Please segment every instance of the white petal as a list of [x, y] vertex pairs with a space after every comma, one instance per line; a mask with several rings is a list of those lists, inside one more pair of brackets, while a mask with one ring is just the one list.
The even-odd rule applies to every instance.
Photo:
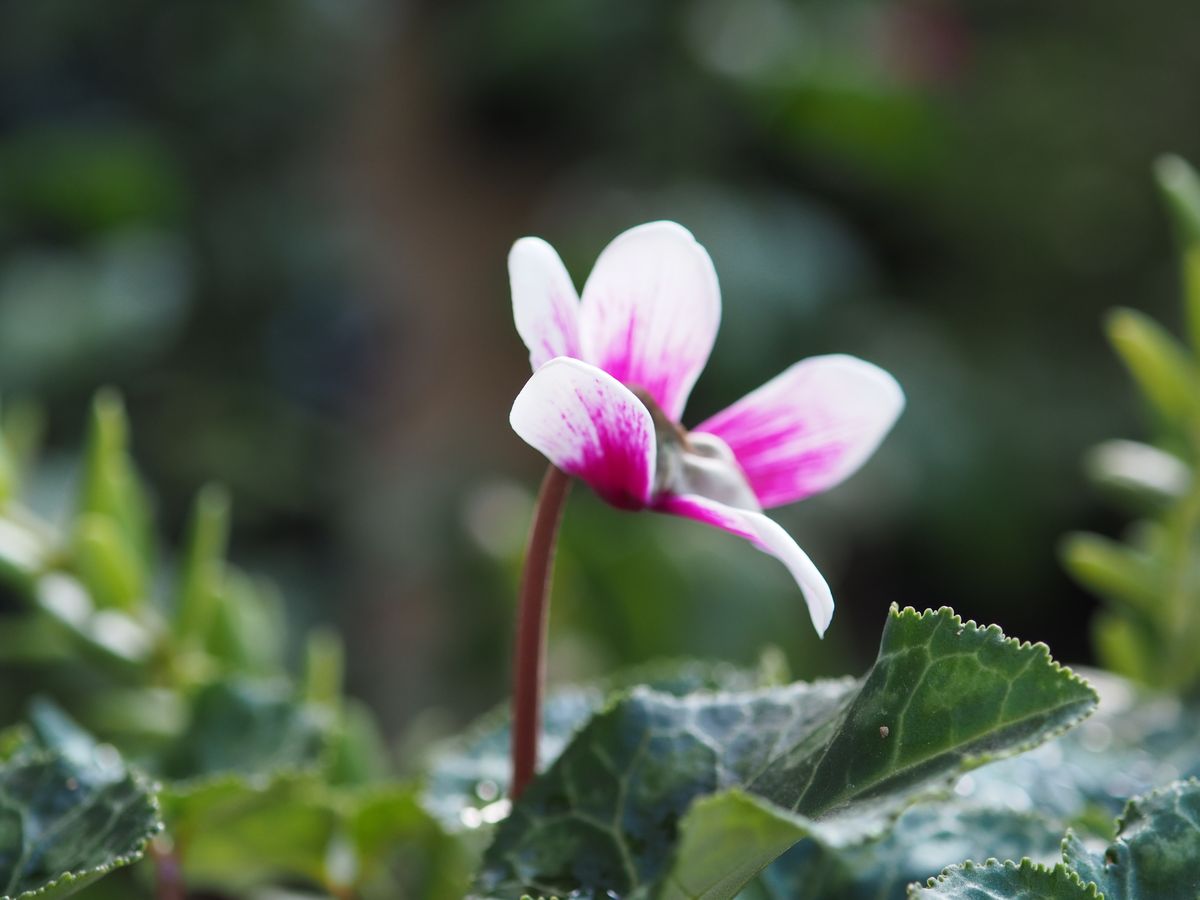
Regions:
[[535, 237], [526, 237], [517, 241], [510, 252], [508, 262], [515, 326], [530, 352], [531, 367], [536, 371], [542, 364], [558, 356], [580, 357], [579, 326], [579, 297], [558, 254], [546, 241]]
[[655, 470], [656, 450], [654, 426], [649, 410], [634, 394], [606, 372], [575, 359], [560, 357], [546, 363], [533, 374], [514, 402], [509, 421], [518, 435], [566, 473], [584, 480], [605, 500], [623, 509], [641, 509], [650, 501]]
[[835, 486], [854, 472], [872, 455], [905, 406], [903, 392], [893, 377], [880, 368], [850, 355], [812, 357], [795, 365], [694, 429], [721, 437], [733, 451], [764, 509], [795, 501]]
[[599, 366], [626, 385], [646, 390], [673, 422], [680, 419], [689, 393], [708, 359], [720, 322], [720, 296], [716, 274], [709, 256], [686, 229], [672, 222], [654, 222], [630, 229], [613, 240], [601, 254], [583, 289], [580, 319], [584, 359]]
[[834, 604], [830, 588], [812, 561], [780, 525], [761, 513], [742, 509], [737, 509], [697, 495], [666, 496], [655, 505], [657, 510], [707, 523], [747, 539], [761, 550], [779, 559], [787, 568], [801, 589], [814, 626], [819, 635], [823, 636], [832, 619]]

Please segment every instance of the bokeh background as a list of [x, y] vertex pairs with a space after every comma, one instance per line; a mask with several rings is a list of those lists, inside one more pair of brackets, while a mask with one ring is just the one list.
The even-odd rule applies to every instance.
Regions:
[[735, 539], [687, 522], [618, 513], [577, 489], [568, 509], [553, 608], [552, 677], [583, 678], [662, 656], [716, 656], [747, 663], [776, 646], [797, 675], [858, 672], [871, 656], [889, 603], [940, 606], [1050, 644], [1061, 659], [1087, 661], [1089, 600], [1060, 571], [1055, 544], [1068, 528], [1114, 531], [1119, 521], [1084, 482], [1080, 457], [1097, 439], [1141, 433], [1133, 394], [1101, 335], [1102, 313], [1120, 303], [1178, 322], [1174, 252], [1148, 170], [1162, 151], [1200, 159], [1200, 7], [1193, 1], [1052, 3], [914, 0], [460, 0], [454, 4], [365, 0], [0, 0], [0, 389], [9, 408], [35, 401], [44, 413], [44, 463], [27, 499], [50, 516], [69, 505], [87, 405], [99, 385], [118, 386], [131, 409], [135, 453], [154, 490], [163, 534], [177, 541], [191, 496], [207, 480], [225, 482], [236, 500], [235, 559], [281, 583], [297, 626], [332, 622], [347, 636], [351, 685], [403, 741], [437, 735], [505, 697], [516, 575], [542, 460], [509, 431], [507, 411], [529, 370], [512, 325], [504, 258], [515, 237], [539, 233], [557, 246], [580, 285], [599, 251], [621, 229], [656, 217], [682, 221], [713, 254], [726, 308], [717, 347], [688, 407], [693, 424], [805, 355], [849, 351], [889, 368], [907, 389], [909, 408], [867, 468], [840, 489], [778, 513], [832, 582], [840, 606], [827, 639], [818, 642], [786, 571]]

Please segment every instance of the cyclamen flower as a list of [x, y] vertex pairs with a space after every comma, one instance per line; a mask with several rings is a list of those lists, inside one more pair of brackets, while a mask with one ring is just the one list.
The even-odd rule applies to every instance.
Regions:
[[509, 264], [516, 327], [529, 350], [534, 373], [516, 399], [509, 419], [516, 433], [562, 471], [587, 483], [601, 498], [622, 509], [656, 511], [698, 520], [745, 538], [786, 565], [803, 592], [815, 629], [823, 635], [833, 615], [830, 587], [802, 548], [762, 510], [794, 502], [836, 485], [857, 470], [883, 439], [903, 408], [905, 398], [895, 379], [877, 366], [847, 355], [816, 356], [800, 362], [688, 432], [679, 424], [688, 395], [711, 353], [720, 319], [720, 293], [710, 256], [685, 228], [670, 222], [653, 222], [622, 233], [601, 253], [579, 297], [557, 253], [541, 238], [523, 237], [511, 249]]

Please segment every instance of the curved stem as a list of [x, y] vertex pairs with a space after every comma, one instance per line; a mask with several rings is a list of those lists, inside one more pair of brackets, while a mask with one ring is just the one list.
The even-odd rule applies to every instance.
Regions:
[[551, 464], [542, 482], [529, 537], [520, 593], [514, 664], [511, 799], [517, 799], [533, 777], [536, 768], [538, 739], [541, 723], [541, 701], [544, 679], [546, 636], [549, 605], [549, 590], [557, 533], [570, 483], [570, 477]]

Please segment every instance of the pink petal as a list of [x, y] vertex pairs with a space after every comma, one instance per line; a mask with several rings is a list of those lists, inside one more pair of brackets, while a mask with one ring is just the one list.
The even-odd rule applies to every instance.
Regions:
[[834, 605], [829, 586], [810, 559], [781, 526], [761, 513], [734, 508], [697, 495], [667, 495], [655, 507], [664, 512], [704, 522], [747, 539], [759, 549], [779, 559], [787, 568], [801, 588], [814, 626], [819, 635], [823, 636], [831, 621]]
[[849, 355], [812, 357], [795, 365], [694, 429], [721, 437], [733, 451], [764, 509], [796, 501], [834, 486], [856, 471], [878, 446], [904, 407], [904, 394], [893, 377], [880, 368]]
[[531, 365], [534, 370], [552, 358], [560, 356], [580, 357], [579, 324], [579, 297], [559, 256], [547, 242], [535, 237], [525, 237], [516, 242], [509, 254], [508, 263], [516, 328], [529, 350]]
[[720, 296], [716, 274], [709, 256], [686, 229], [672, 222], [655, 222], [633, 228], [616, 237], [601, 254], [583, 290], [580, 311], [584, 358], [600, 367], [628, 386], [646, 390], [673, 421], [679, 420], [689, 394], [712, 349], [720, 319]]
[[647, 506], [652, 492], [656, 455], [654, 424], [649, 410], [632, 392], [604, 371], [575, 359], [560, 357], [546, 363], [533, 374], [516, 399], [509, 418], [517, 434], [565, 472], [584, 480], [605, 500], [620, 508], [639, 509]]

